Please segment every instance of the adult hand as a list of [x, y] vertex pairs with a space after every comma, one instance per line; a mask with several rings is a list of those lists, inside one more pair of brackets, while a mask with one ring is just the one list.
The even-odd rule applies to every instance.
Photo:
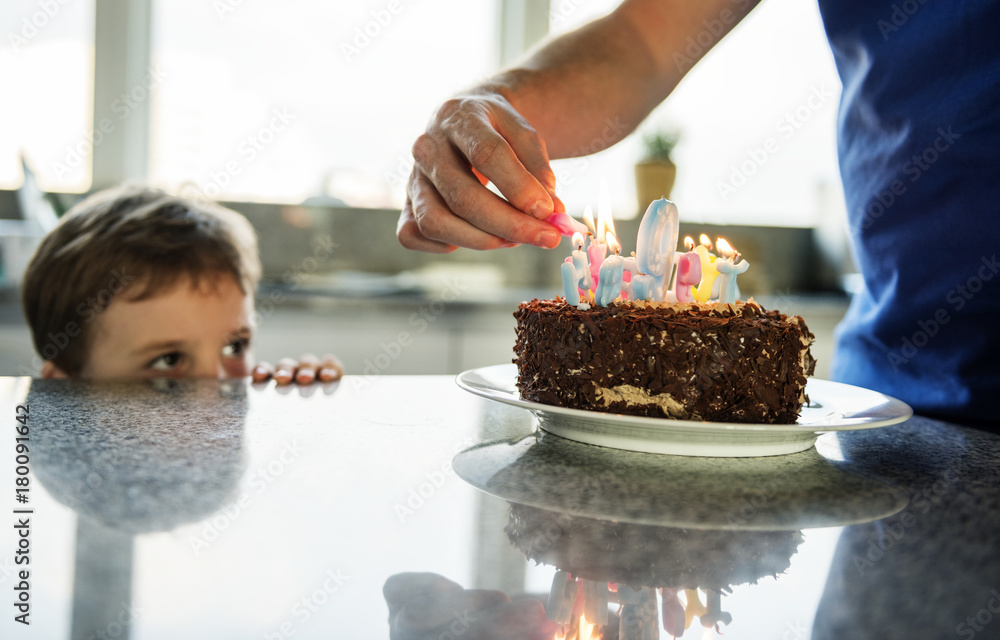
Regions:
[[274, 366], [262, 361], [253, 368], [252, 375], [253, 382], [264, 382], [273, 377], [278, 385], [286, 385], [295, 382], [301, 385], [309, 385], [316, 381], [325, 383], [339, 380], [344, 375], [344, 367], [336, 355], [328, 354], [321, 359], [312, 354], [305, 354], [298, 360], [287, 358], [283, 358]]
[[[555, 177], [550, 167], [545, 143], [531, 126], [499, 92], [483, 90], [450, 99], [439, 108], [426, 130], [413, 145], [414, 168], [407, 185], [407, 199], [398, 224], [397, 237], [406, 248], [439, 253], [450, 252], [460, 246], [475, 249], [495, 249], [526, 243], [553, 249], [561, 239], [558, 229], [543, 221], [554, 213], [566, 210], [554, 193]], [[491, 181], [504, 197], [499, 197], [484, 185]]]

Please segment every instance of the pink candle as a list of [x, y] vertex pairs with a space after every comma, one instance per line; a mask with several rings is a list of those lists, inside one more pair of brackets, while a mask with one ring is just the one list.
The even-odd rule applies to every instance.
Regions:
[[693, 302], [691, 287], [700, 283], [702, 277], [700, 256], [692, 250], [695, 246], [692, 238], [686, 237], [684, 242], [687, 253], [682, 254], [679, 258], [677, 268], [675, 295], [678, 302], [688, 303]]
[[599, 274], [600, 268], [607, 255], [607, 245], [596, 240], [596, 238], [591, 237], [588, 249], [589, 264], [590, 268], [593, 290], [596, 291], [599, 281]]

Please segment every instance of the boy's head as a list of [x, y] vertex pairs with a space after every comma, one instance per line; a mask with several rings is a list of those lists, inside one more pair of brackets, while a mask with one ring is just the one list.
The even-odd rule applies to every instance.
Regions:
[[42, 376], [129, 377], [165, 375], [188, 376], [241, 376], [249, 374], [249, 342], [252, 332], [253, 294], [261, 273], [255, 234], [250, 224], [242, 215], [214, 204], [189, 201], [141, 186], [124, 186], [94, 194], [68, 212], [42, 242], [28, 266], [22, 285], [22, 300], [36, 349], [43, 359]]

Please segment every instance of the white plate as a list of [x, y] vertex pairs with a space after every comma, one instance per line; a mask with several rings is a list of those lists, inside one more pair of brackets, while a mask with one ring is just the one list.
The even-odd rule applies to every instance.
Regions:
[[811, 401], [803, 410], [796, 424], [753, 424], [691, 421], [594, 412], [548, 405], [522, 400], [515, 386], [517, 372], [514, 363], [472, 369], [459, 374], [456, 379], [460, 387], [476, 395], [527, 410], [535, 415], [541, 429], [572, 440], [606, 447], [653, 453], [715, 457], [743, 457], [781, 455], [810, 449], [820, 433], [875, 428], [903, 422], [912, 416], [912, 409], [901, 401], [877, 392], [845, 384], [810, 378], [805, 389]]

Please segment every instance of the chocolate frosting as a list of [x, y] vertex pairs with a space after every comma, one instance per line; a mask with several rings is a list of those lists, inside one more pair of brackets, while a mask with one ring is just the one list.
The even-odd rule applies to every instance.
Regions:
[[517, 321], [514, 363], [518, 366], [517, 386], [523, 398], [544, 404], [614, 413], [695, 420], [752, 423], [795, 423], [803, 402], [806, 377], [813, 373], [815, 362], [807, 349], [814, 339], [801, 317], [769, 311], [752, 301], [729, 304], [678, 304], [627, 302], [581, 310], [559, 299], [523, 302], [514, 314]]

